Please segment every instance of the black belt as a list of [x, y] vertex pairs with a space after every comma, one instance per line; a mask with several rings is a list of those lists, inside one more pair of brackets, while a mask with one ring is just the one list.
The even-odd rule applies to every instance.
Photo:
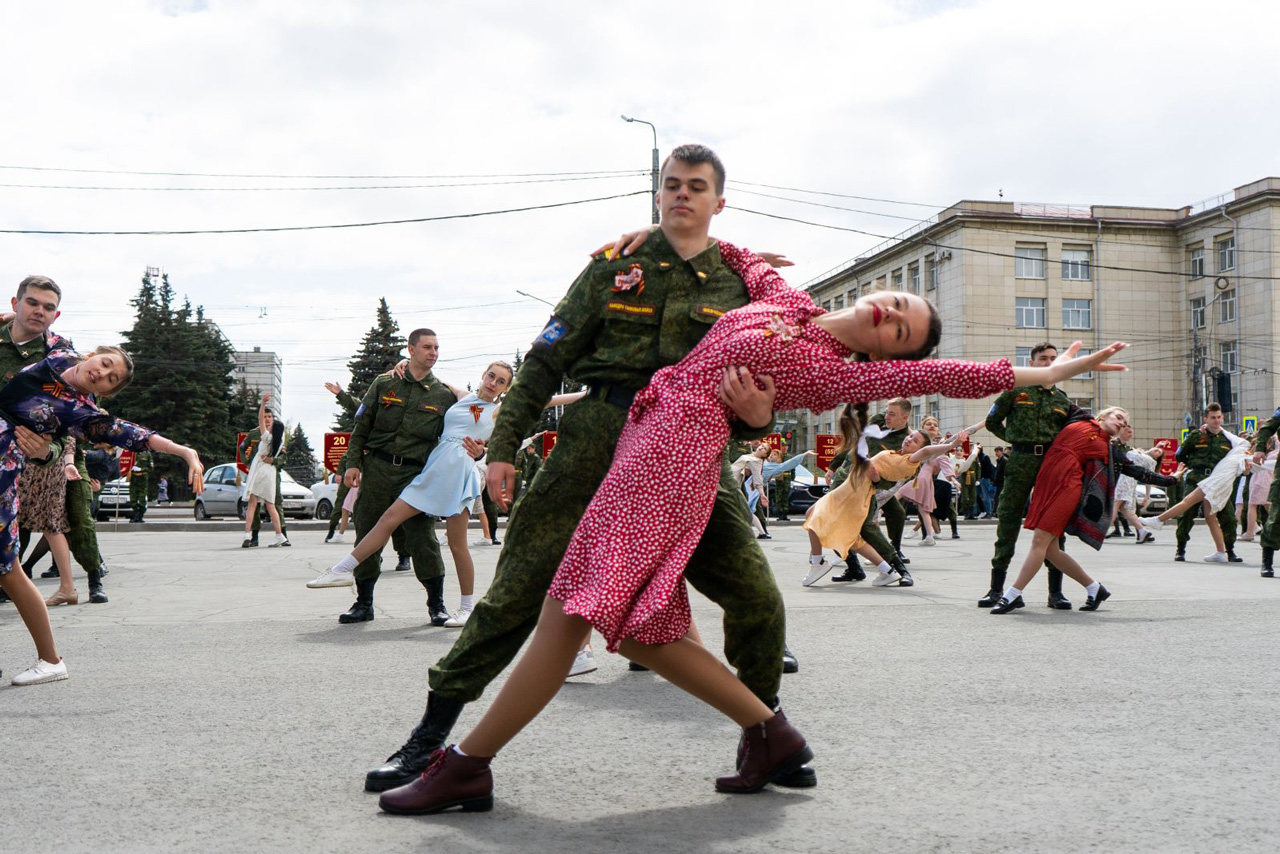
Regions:
[[1020, 443], [1014, 442], [1010, 444], [1014, 451], [1021, 453], [1026, 453], [1038, 456], [1043, 456], [1049, 448], [1051, 443]]
[[1191, 469], [1191, 473], [1207, 476], [1212, 472], [1212, 468], [1204, 467], [1198, 467]]
[[380, 450], [370, 449], [369, 453], [376, 457], [397, 467], [408, 465], [420, 469], [425, 466], [425, 461], [421, 461], [390, 454]]
[[614, 385], [592, 386], [588, 391], [588, 395], [620, 408], [629, 409], [633, 403], [637, 390]]

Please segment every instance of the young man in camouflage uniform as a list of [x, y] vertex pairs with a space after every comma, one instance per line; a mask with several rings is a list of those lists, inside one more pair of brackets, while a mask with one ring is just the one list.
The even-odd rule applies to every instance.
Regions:
[[[52, 280], [43, 276], [29, 276], [19, 284], [17, 295], [11, 300], [15, 318], [0, 330], [0, 375], [6, 383], [20, 368], [42, 361], [51, 349], [72, 347], [71, 343], [47, 329], [60, 314], [61, 289]], [[74, 459], [75, 479], [68, 470], [66, 509], [70, 528], [66, 535], [73, 558], [87, 572], [91, 603], [108, 602], [102, 582], [105, 569], [98, 547], [91, 510], [92, 494], [81, 443], [77, 443]], [[62, 441], [49, 442], [48, 437], [40, 437], [22, 427], [17, 427], [17, 440], [29, 462], [40, 465], [61, 457]]]
[[[451, 651], [432, 668], [426, 713], [406, 744], [366, 777], [366, 789], [379, 791], [408, 784], [427, 766], [432, 753], [444, 743], [464, 705], [475, 700], [514, 658], [534, 627], [553, 578], [577, 524], [608, 469], [633, 398], [659, 368], [678, 362], [701, 340], [719, 315], [749, 302], [745, 284], [722, 263], [717, 245], [707, 237], [712, 217], [723, 208], [724, 169], [713, 152], [701, 146], [681, 146], [666, 161], [658, 200], [663, 222], [630, 257], [596, 257], [573, 284], [534, 343], [506, 397], [488, 446], [490, 494], [505, 506], [512, 498], [515, 456], [522, 437], [530, 434], [564, 375], [590, 386], [587, 396], [566, 408], [559, 424], [558, 441], [525, 496], [511, 513], [493, 583], [476, 607]], [[772, 572], [752, 532], [745, 501], [725, 466], [708, 526], [686, 569], [687, 582], [723, 608], [726, 657], [748, 688], [770, 706], [776, 707], [784, 645], [784, 609]], [[748, 425], [766, 425], [750, 434], [766, 436], [772, 423], [772, 382], [763, 391], [746, 372], [727, 372], [724, 400]], [[814, 786], [816, 775], [806, 766], [780, 783]]]
[[136, 453], [133, 466], [128, 475], [131, 510], [130, 523], [142, 523], [147, 509], [149, 494], [149, 478], [153, 465], [153, 459], [150, 452], [144, 450]]
[[[1262, 554], [1261, 578], [1275, 578], [1273, 564], [1276, 549], [1280, 547], [1280, 477], [1273, 479], [1268, 495], [1269, 509], [1262, 526], [1261, 538]], [[1277, 408], [1269, 420], [1256, 432], [1254, 446], [1257, 450], [1253, 457], [1254, 464], [1260, 465], [1265, 461], [1269, 442], [1280, 430], [1280, 408]]]
[[[997, 511], [997, 536], [992, 563], [989, 593], [977, 602], [981, 608], [995, 607], [1003, 593], [1008, 566], [1012, 558], [1035, 480], [1048, 448], [1077, 408], [1058, 386], [1031, 386], [1012, 389], [1001, 394], [991, 408], [985, 422], [986, 429], [1000, 439], [1010, 443], [1010, 449], [1005, 455], [1005, 466]], [[1062, 593], [1063, 574], [1046, 560], [1045, 565], [1048, 569], [1048, 607], [1068, 611], [1073, 607]], [[1031, 366], [1043, 367], [1051, 365], [1058, 356], [1057, 347], [1046, 341], [1031, 348]]]
[[[431, 329], [417, 329], [409, 334], [407, 350], [409, 363], [402, 378], [388, 372], [374, 379], [357, 412], [344, 477], [347, 486], [361, 488], [353, 515], [357, 543], [372, 528], [410, 482], [420, 473], [442, 434], [445, 411], [458, 402], [454, 392], [431, 372], [440, 352], [436, 334]], [[435, 529], [435, 518], [419, 514], [403, 523], [415, 575], [428, 593], [428, 614], [433, 625], [442, 626], [450, 618], [444, 603], [443, 583], [445, 570]], [[374, 620], [373, 591], [381, 571], [381, 554], [375, 554], [358, 565], [354, 571], [356, 602], [338, 620], [342, 624]]]
[[[1213, 402], [1206, 407], [1203, 429], [1190, 430], [1178, 450], [1175, 458], [1187, 467], [1183, 494], [1194, 489], [1231, 450], [1232, 443], [1222, 430], [1223, 414], [1220, 404]], [[1228, 500], [1215, 516], [1221, 528], [1227, 551], [1227, 560], [1234, 563], [1243, 562], [1233, 551], [1238, 531], [1233, 499]], [[1176, 550], [1174, 560], [1180, 562], [1185, 561], [1185, 550], [1196, 516], [1202, 513], [1203, 502], [1191, 508], [1180, 517], [1176, 530]]]

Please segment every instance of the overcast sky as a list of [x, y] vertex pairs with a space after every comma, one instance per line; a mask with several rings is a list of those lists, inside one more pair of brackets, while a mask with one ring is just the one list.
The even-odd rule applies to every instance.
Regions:
[[[618, 118], [623, 112], [656, 124], [660, 149], [693, 140], [713, 145], [729, 167], [728, 205], [712, 233], [753, 248], [786, 251], [798, 264], [788, 276], [797, 285], [879, 243], [879, 239], [760, 217], [760, 211], [890, 235], [964, 197], [1034, 202], [1180, 207], [1280, 171], [1274, 51], [1280, 4], [1265, 2], [805, 2], [605, 3], [114, 0], [0, 5], [0, 116], [0, 230], [181, 230], [321, 225], [446, 216], [630, 195], [549, 210], [382, 227], [239, 235], [67, 236], [0, 234], [0, 285], [36, 272], [53, 276], [66, 291], [57, 328], [84, 348], [119, 341], [145, 267], [163, 267], [178, 293], [204, 308], [239, 349], [275, 350], [284, 359], [284, 411], [318, 445], [336, 409], [323, 381], [347, 382], [346, 363], [373, 322], [377, 298], [385, 295], [403, 330], [429, 325], [441, 335], [439, 377], [456, 385], [475, 381], [488, 362], [526, 348], [550, 310], [516, 289], [555, 302], [601, 241], [649, 222], [650, 129]], [[150, 176], [25, 170], [9, 167], [298, 176], [395, 176], [357, 179]], [[489, 185], [367, 190], [285, 190], [280, 188], [484, 183]], [[57, 189], [51, 187], [238, 188], [219, 192]], [[611, 176], [549, 181], [550, 173], [625, 172]], [[869, 197], [895, 203], [817, 196], [801, 190]]]

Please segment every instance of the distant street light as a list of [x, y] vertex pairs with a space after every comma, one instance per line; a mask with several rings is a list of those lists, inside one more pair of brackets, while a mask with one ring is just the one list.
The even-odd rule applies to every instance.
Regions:
[[658, 224], [660, 218], [657, 197], [659, 182], [659, 156], [656, 132], [656, 127], [651, 123], [647, 121], [622, 115], [621, 118], [628, 123], [640, 123], [648, 125], [653, 133], [652, 165], [651, 170], [652, 192], [652, 223]]

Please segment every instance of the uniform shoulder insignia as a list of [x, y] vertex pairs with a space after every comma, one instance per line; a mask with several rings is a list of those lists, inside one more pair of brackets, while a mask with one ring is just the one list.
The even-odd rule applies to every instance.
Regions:
[[633, 291], [638, 295], [643, 293], [645, 284], [643, 270], [640, 264], [632, 263], [626, 271], [620, 271], [614, 275], [614, 283], [610, 290], [614, 293], [619, 293]]
[[534, 340], [534, 345], [540, 345], [551, 347], [567, 334], [570, 327], [563, 319], [553, 315], [544, 328]]

